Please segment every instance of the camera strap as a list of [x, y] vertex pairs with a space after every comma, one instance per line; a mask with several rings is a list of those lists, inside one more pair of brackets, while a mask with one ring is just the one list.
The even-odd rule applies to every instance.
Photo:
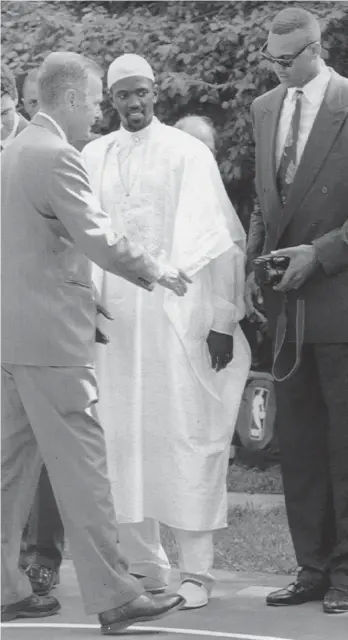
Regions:
[[280, 374], [279, 360], [282, 348], [286, 337], [287, 327], [287, 314], [286, 310], [287, 300], [284, 294], [281, 311], [278, 317], [276, 330], [274, 356], [272, 370], [272, 374], [275, 381], [282, 382], [290, 378], [295, 373], [299, 366], [301, 361], [301, 356], [304, 339], [305, 321], [305, 303], [304, 299], [299, 298], [296, 303], [296, 357], [294, 365], [291, 369], [285, 376]]

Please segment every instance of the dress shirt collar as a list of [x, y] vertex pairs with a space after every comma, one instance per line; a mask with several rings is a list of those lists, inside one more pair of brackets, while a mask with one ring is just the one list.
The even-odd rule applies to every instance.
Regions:
[[67, 142], [67, 137], [65, 133], [61, 127], [56, 121], [56, 120], [46, 113], [42, 111], [37, 112], [37, 116], [39, 116], [50, 121], [54, 126], [56, 128], [57, 132], [61, 138]]
[[328, 68], [323, 61], [322, 66], [320, 71], [314, 78], [301, 88], [294, 87], [288, 88], [287, 96], [291, 102], [292, 101], [297, 90], [298, 91], [302, 91], [306, 99], [314, 106], [316, 106], [321, 103], [328, 84], [331, 76], [329, 68]]
[[157, 127], [159, 123], [158, 119], [154, 116], [149, 124], [141, 130], [133, 132], [127, 130], [121, 125], [119, 132], [119, 142], [127, 144], [131, 143], [138, 144], [148, 139], [153, 131]]
[[6, 148], [13, 140], [16, 136], [20, 118], [19, 114], [16, 111], [15, 115], [13, 128], [11, 132], [6, 138], [1, 140], [1, 146], [2, 148]]

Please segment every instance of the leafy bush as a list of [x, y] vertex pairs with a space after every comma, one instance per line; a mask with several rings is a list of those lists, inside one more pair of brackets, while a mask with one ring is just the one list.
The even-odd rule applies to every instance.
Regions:
[[[95, 59], [105, 70], [115, 57], [125, 52], [136, 52], [147, 58], [155, 70], [160, 90], [157, 112], [160, 119], [170, 124], [186, 113], [206, 114], [212, 118], [217, 128], [219, 141], [218, 158], [222, 174], [229, 192], [246, 227], [254, 198], [253, 183], [254, 171], [253, 142], [249, 109], [253, 99], [275, 85], [276, 80], [265, 62], [260, 63], [258, 51], [266, 39], [271, 19], [284, 6], [282, 2], [95, 2], [3, 1], [1, 6], [2, 18], [2, 45], [3, 59], [18, 75], [37, 65], [53, 50], [74, 50]], [[307, 2], [302, 5], [319, 16], [323, 29], [323, 41], [328, 61], [341, 74], [348, 75], [348, 2]], [[118, 121], [105, 94], [104, 115], [102, 131], [106, 132], [118, 125]], [[291, 1], [286, 6], [299, 4]]]

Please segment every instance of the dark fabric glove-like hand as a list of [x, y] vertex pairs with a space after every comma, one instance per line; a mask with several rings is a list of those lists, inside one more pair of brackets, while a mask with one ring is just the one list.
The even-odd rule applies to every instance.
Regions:
[[233, 336], [216, 332], [211, 330], [207, 339], [207, 343], [212, 363], [212, 368], [218, 372], [226, 367], [231, 361], [233, 357]]
[[[95, 336], [95, 342], [98, 343], [104, 344], [108, 344], [110, 341], [109, 337], [106, 335], [97, 327], [96, 329]], [[97, 313], [102, 315], [109, 320], [113, 320], [113, 318], [106, 308], [102, 305], [99, 303], [96, 304]]]

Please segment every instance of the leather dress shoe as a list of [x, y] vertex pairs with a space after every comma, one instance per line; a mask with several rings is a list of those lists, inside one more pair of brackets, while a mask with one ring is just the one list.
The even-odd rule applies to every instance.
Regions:
[[13, 620], [17, 618], [26, 618], [47, 617], [55, 614], [60, 610], [61, 606], [58, 600], [54, 597], [49, 596], [41, 597], [34, 594], [14, 604], [4, 605], [1, 608], [1, 621], [4, 622]]
[[266, 599], [266, 604], [270, 606], [286, 606], [297, 605], [312, 601], [323, 600], [328, 588], [327, 584], [323, 582], [316, 584], [299, 580], [297, 580], [289, 585], [288, 587], [271, 592]]
[[144, 593], [129, 603], [122, 606], [99, 614], [99, 620], [101, 624], [101, 631], [102, 635], [113, 635], [133, 624], [140, 622], [146, 622], [159, 619], [177, 610], [185, 601], [180, 595], [174, 594], [167, 594], [154, 597], [147, 593]]
[[344, 613], [348, 612], [348, 587], [344, 586], [340, 587], [331, 586], [325, 596], [323, 604], [323, 609], [325, 613]]
[[59, 584], [59, 572], [44, 566], [36, 563], [32, 563], [26, 568], [25, 572], [29, 579], [34, 593], [41, 596], [48, 595], [53, 588]]
[[151, 578], [140, 574], [132, 573], [130, 574], [137, 579], [141, 584], [145, 590], [147, 592], [153, 595], [157, 595], [165, 592], [168, 585], [164, 583], [157, 579]]

